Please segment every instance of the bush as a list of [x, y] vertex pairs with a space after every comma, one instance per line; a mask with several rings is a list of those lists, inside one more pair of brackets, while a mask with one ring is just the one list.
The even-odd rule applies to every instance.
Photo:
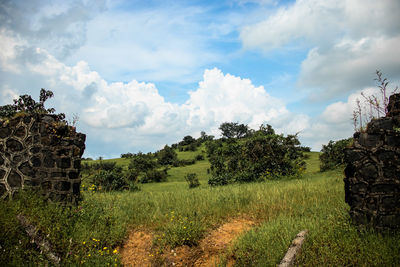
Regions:
[[344, 150], [345, 148], [350, 146], [353, 142], [353, 138], [349, 138], [347, 139], [343, 139], [335, 142], [331, 140], [329, 142], [327, 145], [323, 145], [320, 156], [320, 169], [322, 172], [328, 170], [333, 169], [345, 163], [344, 158]]
[[185, 179], [188, 183], [189, 184], [189, 188], [194, 188], [200, 186], [200, 182], [199, 181], [196, 173], [190, 173], [186, 175], [185, 174]]
[[169, 169], [157, 170], [153, 169], [148, 171], [138, 180], [142, 183], [159, 182], [163, 182], [167, 181], [167, 170]]
[[[40, 98], [38, 103], [29, 95], [21, 95], [18, 99], [14, 99], [14, 104], [10, 105], [0, 106], [0, 118], [10, 118], [17, 114], [15, 113], [38, 114], [52, 114], [55, 112], [55, 108], [46, 109], [44, 106], [45, 101], [53, 96], [53, 92], [46, 90], [42, 88], [40, 91]], [[62, 122], [65, 118], [65, 114], [61, 113], [59, 114], [55, 114], [55, 119]]]
[[157, 153], [157, 159], [159, 164], [164, 165], [170, 165], [174, 163], [177, 159], [177, 154], [174, 149], [173, 149], [167, 145], [165, 145], [165, 147]]
[[128, 167], [130, 169], [137, 171], [138, 173], [147, 172], [151, 170], [156, 168], [158, 165], [153, 156], [149, 154], [137, 153], [139, 154], [134, 155], [132, 158]]
[[196, 156], [195, 159], [196, 161], [200, 161], [205, 159], [203, 155], [201, 154], [200, 154]]
[[207, 151], [211, 166], [211, 171], [212, 177], [209, 182], [210, 185], [221, 185], [233, 182], [245, 182], [260, 181], [268, 179], [275, 179], [284, 176], [299, 176], [305, 168], [305, 163], [303, 159], [303, 154], [299, 146], [300, 143], [295, 135], [284, 136], [275, 134], [271, 126], [264, 126], [262, 125], [258, 131], [255, 131], [247, 137], [225, 139], [225, 141], [221, 140], [206, 143]]
[[221, 174], [219, 175], [213, 176], [208, 180], [208, 184], [211, 186], [217, 186], [226, 185], [232, 182], [233, 181], [230, 175], [226, 173], [225, 174]]

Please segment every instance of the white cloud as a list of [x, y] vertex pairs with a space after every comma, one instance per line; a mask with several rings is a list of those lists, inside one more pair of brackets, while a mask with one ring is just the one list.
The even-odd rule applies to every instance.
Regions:
[[[23, 72], [14, 79], [8, 77], [5, 81], [7, 88], [3, 86], [2, 95], [15, 95], [14, 90], [19, 87], [17, 81], [27, 73], [31, 75], [29, 82], [38, 81], [46, 88], [53, 89], [56, 98], [50, 100], [48, 104], [55, 107], [58, 112], [67, 112], [67, 117], [77, 113], [81, 120], [78, 124], [79, 129], [88, 135], [87, 155], [94, 155], [99, 147], [106, 147], [109, 151], [107, 156], [115, 156], [128, 151], [153, 151], [160, 148], [165, 144], [179, 141], [183, 136], [188, 135], [198, 136], [203, 130], [210, 134], [219, 135], [218, 127], [223, 122], [233, 121], [248, 124], [253, 128], [257, 128], [263, 123], [277, 124], [278, 130], [288, 133], [294, 133], [303, 129], [308, 119], [303, 116], [295, 116], [288, 111], [282, 101], [269, 95], [263, 86], [255, 86], [250, 80], [227, 74], [216, 68], [204, 71], [203, 79], [199, 84], [198, 88], [190, 92], [187, 101], [180, 105], [168, 102], [160, 95], [154, 84], [141, 82], [134, 80], [128, 83], [118, 82], [109, 83], [101, 77], [99, 73], [92, 70], [86, 62], [82, 61], [73, 66], [68, 66], [58, 60], [43, 49], [32, 49], [28, 47], [22, 47], [31, 51], [33, 56], [39, 56], [43, 60], [23, 62], [10, 58], [10, 63], [15, 64]], [[27, 93], [33, 95], [33, 91], [19, 91], [18, 93]], [[2, 73], [11, 73], [9, 69], [2, 69]], [[10, 49], [21, 49], [14, 45]], [[9, 51], [4, 52], [0, 51], [0, 55]]]
[[311, 99], [326, 100], [338, 95], [343, 96], [350, 92], [354, 92], [369, 85], [376, 69], [380, 69], [386, 75], [393, 80], [400, 79], [400, 55], [397, 50], [400, 45], [400, 19], [398, 15], [400, 11], [400, 2], [396, 0], [375, 1], [371, 0], [324, 0], [298, 0], [294, 4], [280, 8], [273, 14], [258, 23], [243, 27], [240, 35], [245, 49], [257, 49], [267, 52], [275, 49], [288, 47], [302, 49], [310, 49], [306, 59], [302, 62], [298, 85], [303, 89], [311, 93]]

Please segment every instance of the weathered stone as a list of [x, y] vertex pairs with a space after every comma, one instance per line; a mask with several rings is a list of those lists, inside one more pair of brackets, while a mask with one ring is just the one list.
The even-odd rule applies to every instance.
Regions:
[[386, 136], [385, 139], [385, 144], [392, 147], [400, 147], [400, 136]]
[[380, 225], [382, 225], [384, 227], [388, 227], [393, 228], [398, 226], [399, 224], [400, 226], [400, 216], [398, 215], [387, 215], [385, 216], [381, 216], [380, 219]]
[[19, 167], [19, 171], [20, 169], [21, 173], [27, 176], [33, 176], [34, 174], [33, 168], [30, 166], [29, 162], [26, 162], [22, 163]]
[[11, 133], [11, 129], [9, 128], [1, 127], [0, 130], [0, 138], [4, 139], [4, 138], [8, 137]]
[[35, 178], [37, 178], [43, 180], [47, 178], [48, 178], [49, 174], [48, 172], [44, 171], [36, 171], [35, 174]]
[[378, 155], [378, 159], [384, 163], [387, 164], [395, 160], [395, 153], [392, 151], [380, 151]]
[[11, 171], [8, 176], [7, 181], [8, 185], [13, 188], [18, 188], [22, 187], [22, 178], [17, 172], [13, 171]]
[[371, 121], [367, 126], [367, 133], [354, 133], [356, 139], [354, 145], [345, 152], [347, 165], [345, 172], [345, 200], [350, 206], [350, 215], [355, 223], [373, 225], [378, 229], [391, 228], [400, 228], [400, 155], [399, 151], [400, 145], [400, 133], [398, 129], [400, 126], [400, 93], [393, 97], [391, 97], [390, 110], [386, 118], [381, 118]]
[[61, 182], [56, 182], [55, 185], [55, 189], [61, 191], [69, 191], [71, 187], [71, 183], [67, 181], [59, 181]]
[[35, 146], [31, 148], [30, 151], [32, 154], [36, 154], [40, 152], [41, 151], [41, 147], [39, 146]]
[[[76, 133], [74, 129], [64, 125], [59, 126], [52, 123], [55, 121], [53, 115], [37, 115], [31, 116], [26, 116], [15, 119], [6, 124], [0, 123], [0, 195], [3, 200], [7, 196], [13, 196], [21, 187], [42, 188], [45, 196], [56, 201], [66, 201], [72, 203], [76, 203], [80, 198], [80, 179], [79, 175], [80, 169], [80, 158], [83, 153], [85, 147], [84, 143], [85, 135]], [[79, 146], [74, 145], [76, 142]]]
[[361, 160], [362, 159], [366, 157], [365, 153], [359, 150], [350, 149], [346, 149], [344, 150], [345, 156], [345, 160], [349, 162], [356, 162]]
[[400, 115], [400, 94], [394, 94], [389, 97], [388, 112], [387, 116], [389, 116], [391, 117]]
[[70, 150], [70, 149], [63, 148], [58, 150], [57, 151], [57, 155], [60, 156], [69, 156]]
[[6, 186], [4, 184], [0, 183], [0, 197], [2, 197], [7, 191]]
[[14, 155], [12, 161], [15, 165], [16, 164], [22, 161], [23, 157], [20, 155]]
[[0, 180], [4, 178], [6, 173], [6, 171], [2, 169], [0, 169]]
[[54, 161], [52, 154], [49, 152], [45, 154], [43, 161], [43, 166], [47, 168], [53, 168], [55, 163], [55, 159]]
[[51, 177], [56, 178], [63, 178], [67, 176], [66, 172], [58, 171], [60, 172], [53, 172], [51, 173]]
[[21, 126], [15, 131], [14, 135], [17, 137], [21, 138], [21, 139], [25, 137], [26, 133], [26, 131], [25, 127]]
[[52, 183], [49, 181], [44, 181], [46, 182], [42, 182], [41, 185], [42, 190], [47, 191], [52, 189]]
[[81, 167], [81, 160], [79, 159], [77, 160], [75, 160], [74, 163], [74, 168], [76, 169], [80, 169]]
[[80, 192], [80, 182], [76, 183], [74, 183], [73, 186], [73, 193], [74, 195], [78, 195]]
[[36, 156], [35, 156], [31, 158], [31, 162], [33, 167], [40, 167], [41, 165], [41, 161], [40, 157]]
[[378, 176], [377, 168], [372, 164], [370, 163], [368, 163], [362, 167], [358, 172], [360, 176], [361, 177], [367, 180], [375, 180]]
[[23, 146], [21, 142], [15, 139], [11, 139], [11, 138], [6, 141], [6, 143], [7, 149], [12, 152], [18, 152], [23, 150]]
[[79, 173], [74, 171], [70, 171], [72, 172], [69, 172], [68, 177], [71, 179], [77, 179], [79, 177]]
[[368, 148], [373, 148], [379, 146], [381, 142], [381, 138], [380, 135], [375, 134], [361, 133], [360, 136], [359, 141], [360, 145], [364, 146]]
[[384, 118], [376, 119], [372, 120], [368, 125], [368, 129], [367, 131], [372, 133], [374, 132], [378, 132], [384, 130], [384, 131], [389, 130], [393, 130], [394, 123], [392, 119], [393, 118], [387, 117], [389, 118]]
[[71, 166], [71, 159], [69, 158], [60, 158], [58, 159], [57, 160], [57, 167], [60, 168], [64, 169], [72, 167]]

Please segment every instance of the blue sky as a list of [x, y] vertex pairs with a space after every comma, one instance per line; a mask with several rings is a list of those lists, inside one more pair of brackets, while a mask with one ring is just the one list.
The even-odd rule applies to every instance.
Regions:
[[278, 133], [290, 134], [299, 133], [301, 143], [319, 152], [322, 144], [351, 136], [353, 131], [351, 118], [355, 103], [361, 92], [376, 93], [375, 70], [380, 69], [390, 81], [393, 88], [400, 81], [400, 16], [400, 2], [396, 0], [309, 0], [287, 1], [265, 0], [205, 1], [0, 1], [0, 105], [8, 104], [20, 94], [30, 94], [37, 98], [40, 88], [52, 90], [56, 96], [47, 103], [72, 120], [73, 113], [79, 115], [78, 130], [87, 134], [85, 157], [118, 157], [122, 152], [155, 151], [167, 144], [176, 143], [186, 135], [199, 136], [201, 130], [219, 137], [218, 125], [227, 121], [245, 123], [256, 129], [262, 123], [270, 123]]

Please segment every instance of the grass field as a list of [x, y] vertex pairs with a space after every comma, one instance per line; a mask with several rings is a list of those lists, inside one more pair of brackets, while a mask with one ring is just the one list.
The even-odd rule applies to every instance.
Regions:
[[[40, 226], [45, 233], [50, 233], [51, 241], [55, 242], [60, 252], [69, 255], [68, 265], [106, 265], [106, 263], [120, 264], [118, 248], [122, 246], [131, 229], [144, 229], [160, 237], [156, 246], [178, 246], [182, 244], [196, 244], [206, 233], [233, 218], [248, 218], [255, 222], [255, 227], [237, 238], [234, 243], [221, 257], [223, 266], [229, 258], [236, 258], [235, 266], [274, 266], [280, 262], [292, 240], [299, 231], [308, 228], [309, 234], [297, 264], [303, 266], [400, 266], [400, 233], [392, 233], [383, 235], [370, 229], [361, 229], [351, 225], [348, 213], [348, 206], [344, 201], [343, 174], [341, 169], [320, 173], [319, 168], [318, 153], [312, 152], [307, 160], [307, 170], [302, 179], [286, 179], [261, 183], [237, 184], [212, 188], [207, 185], [208, 176], [207, 171], [209, 164], [207, 160], [199, 161], [192, 165], [169, 169], [168, 182], [144, 184], [140, 192], [113, 192], [109, 193], [83, 192], [84, 200], [78, 208], [77, 215], [71, 219], [60, 211], [53, 212], [54, 207], [28, 209], [24, 208], [29, 201], [25, 200], [16, 204], [1, 203], [2, 214], [1, 219], [2, 229], [10, 229], [0, 234], [0, 241], [5, 240], [9, 243], [1, 246], [7, 249], [2, 256], [0, 263], [5, 261], [4, 257], [11, 257], [15, 266], [27, 259], [41, 265], [46, 261], [25, 238], [22, 230], [15, 226], [15, 221], [8, 218], [21, 211], [29, 215]], [[189, 189], [184, 177], [187, 173], [197, 173], [201, 184], [199, 188]], [[192, 159], [196, 152], [180, 152], [179, 157]], [[53, 225], [54, 216], [64, 216], [64, 223]], [[19, 252], [12, 249], [15, 245], [23, 247], [25, 252]], [[117, 160], [119, 164], [126, 166], [125, 160]], [[105, 246], [109, 253], [100, 253]], [[6, 234], [15, 238], [10, 241]], [[20, 245], [16, 240], [24, 239]]]

